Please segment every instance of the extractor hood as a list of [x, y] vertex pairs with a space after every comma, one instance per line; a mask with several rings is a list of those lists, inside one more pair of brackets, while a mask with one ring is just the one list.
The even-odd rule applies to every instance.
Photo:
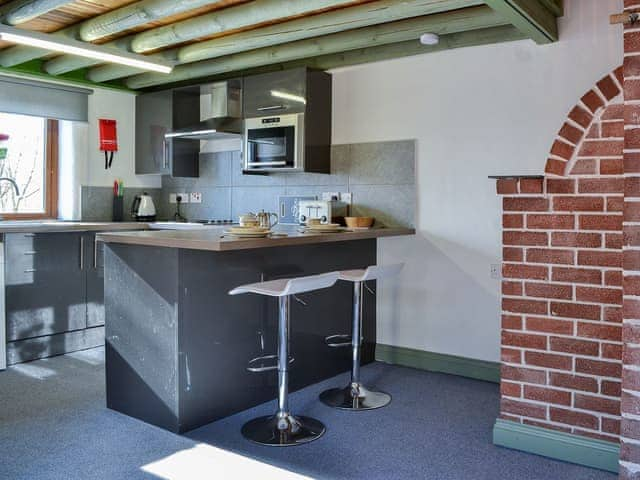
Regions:
[[165, 134], [165, 138], [170, 139], [214, 140], [218, 139], [239, 138], [243, 131], [242, 110], [242, 79], [237, 79], [201, 85], [199, 95], [199, 113], [200, 121], [182, 128], [176, 129]]

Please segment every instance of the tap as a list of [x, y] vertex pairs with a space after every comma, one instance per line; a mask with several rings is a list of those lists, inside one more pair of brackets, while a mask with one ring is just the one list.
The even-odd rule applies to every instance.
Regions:
[[[20, 194], [20, 190], [18, 184], [13, 179], [6, 177], [0, 177], [0, 181], [5, 181], [11, 183], [15, 191], [17, 197], [18, 196], [19, 198]], [[2, 218], [4, 217], [0, 216], [0, 221], [4, 219]]]

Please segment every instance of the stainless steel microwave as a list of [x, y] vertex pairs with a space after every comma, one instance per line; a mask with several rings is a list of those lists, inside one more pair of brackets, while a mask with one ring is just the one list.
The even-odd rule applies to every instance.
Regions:
[[305, 149], [304, 136], [304, 113], [245, 119], [243, 152], [244, 158], [244, 170], [248, 172], [304, 171], [304, 153]]

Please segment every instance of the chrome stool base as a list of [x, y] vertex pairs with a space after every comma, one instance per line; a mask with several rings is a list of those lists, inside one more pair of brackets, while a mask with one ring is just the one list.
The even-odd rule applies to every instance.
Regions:
[[321, 393], [319, 398], [322, 402], [331, 407], [346, 410], [371, 410], [383, 407], [387, 405], [391, 402], [391, 395], [383, 392], [375, 391], [370, 390], [361, 385], [350, 385], [344, 388], [336, 388], [327, 390]]
[[241, 432], [244, 437], [255, 443], [268, 446], [292, 446], [305, 444], [320, 438], [325, 432], [325, 426], [319, 421], [309, 417], [303, 416], [294, 416], [290, 414], [286, 414], [283, 418], [276, 415], [260, 417], [251, 420], [243, 425]]

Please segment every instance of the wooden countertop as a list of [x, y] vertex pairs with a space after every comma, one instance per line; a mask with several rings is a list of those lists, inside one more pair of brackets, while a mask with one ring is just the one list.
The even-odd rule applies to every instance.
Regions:
[[199, 250], [222, 251], [301, 245], [369, 239], [385, 237], [411, 235], [415, 234], [415, 230], [411, 228], [393, 227], [373, 228], [368, 230], [344, 231], [337, 233], [323, 233], [315, 234], [301, 233], [299, 227], [294, 226], [288, 227], [280, 226], [273, 231], [285, 233], [288, 235], [254, 239], [241, 239], [224, 234], [225, 227], [211, 227], [195, 230], [168, 230], [98, 233], [97, 240], [112, 243]]
[[109, 230], [107, 231], [128, 230], [145, 230], [149, 228], [148, 223], [136, 222], [71, 222], [53, 220], [31, 221], [15, 221], [8, 220], [4, 221], [0, 221], [0, 234], [11, 233], [46, 233], [69, 232], [98, 231]]

